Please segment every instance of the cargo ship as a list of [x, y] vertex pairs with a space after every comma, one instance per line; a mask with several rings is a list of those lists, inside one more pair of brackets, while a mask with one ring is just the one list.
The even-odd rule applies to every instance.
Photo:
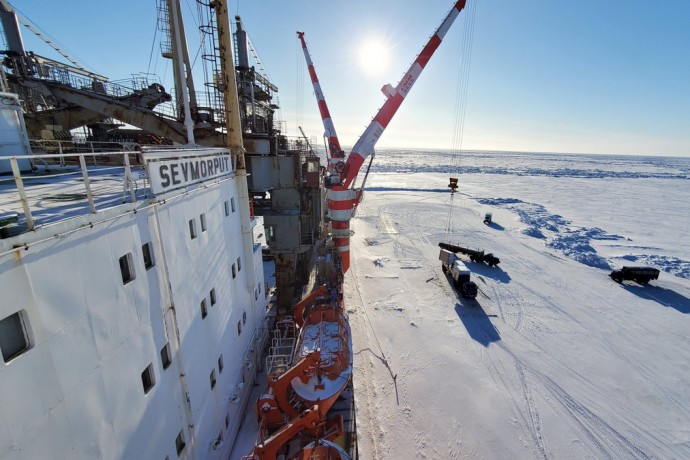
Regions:
[[[0, 458], [231, 458], [246, 410], [256, 410], [258, 429], [250, 459], [357, 458], [352, 338], [343, 302], [343, 281], [350, 264], [349, 227], [367, 179], [358, 188], [353, 184], [365, 159], [373, 159], [374, 146], [466, 2], [458, 0], [396, 87], [384, 85], [386, 101], [348, 156], [341, 150], [303, 35], [299, 33], [328, 141], [326, 166], [307, 138], [288, 139], [274, 119], [276, 86], [248, 60], [253, 50], [238, 16], [233, 34], [226, 1], [199, 1], [199, 24], [209, 51], [203, 54], [213, 77], [203, 98], [194, 86], [178, 0], [158, 0], [162, 56], [172, 59], [176, 90], [170, 95], [160, 83], [134, 78], [127, 87], [75, 65], [67, 65], [24, 50], [18, 25], [24, 19], [4, 0], [0, 12], [8, 50], [4, 52], [1, 83], [5, 127], [0, 158], [0, 287], [7, 297], [0, 307], [0, 376], [3, 416], [0, 420]], [[84, 126], [89, 136], [77, 139], [72, 133]], [[139, 129], [122, 128], [122, 120]], [[262, 391], [252, 402], [255, 387]]]

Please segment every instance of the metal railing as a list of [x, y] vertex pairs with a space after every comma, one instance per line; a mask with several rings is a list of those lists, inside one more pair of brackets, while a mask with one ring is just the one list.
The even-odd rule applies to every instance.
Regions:
[[[77, 153], [48, 154], [21, 156], [0, 156], [0, 160], [9, 162], [13, 176], [0, 178], [0, 206], [4, 211], [15, 212], [24, 216], [20, 223], [25, 226], [26, 231], [34, 230], [38, 225], [86, 214], [95, 214], [100, 210], [129, 202], [133, 203], [148, 196], [149, 190], [144, 166], [132, 166], [130, 159], [131, 152], [120, 151], [104, 153], [92, 152], [87, 154]], [[20, 162], [25, 165], [27, 158], [32, 166], [32, 172], [21, 171]], [[87, 168], [87, 162], [102, 166]]]

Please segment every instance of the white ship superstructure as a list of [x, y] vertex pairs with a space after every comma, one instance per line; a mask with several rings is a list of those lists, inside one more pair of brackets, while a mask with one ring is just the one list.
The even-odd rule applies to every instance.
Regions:
[[0, 352], [0, 456], [4, 459], [62, 458], [77, 459], [112, 458], [228, 458], [251, 391], [264, 340], [268, 293], [264, 278], [260, 239], [264, 229], [259, 219], [242, 213], [240, 185], [235, 158], [226, 148], [206, 148], [143, 152], [61, 155], [59, 163], [44, 164], [49, 155], [30, 157], [38, 173], [17, 172], [0, 177], [0, 208], [4, 217], [0, 245]]

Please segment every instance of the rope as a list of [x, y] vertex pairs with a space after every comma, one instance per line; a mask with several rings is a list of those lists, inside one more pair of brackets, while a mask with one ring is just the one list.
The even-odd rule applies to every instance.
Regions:
[[[455, 111], [453, 119], [451, 150], [451, 166], [450, 171], [451, 177], [458, 177], [460, 170], [460, 155], [462, 148], [464, 133], [464, 127], [467, 97], [467, 93], [469, 85], [469, 74], [473, 44], [477, 1], [471, 1], [466, 15], [463, 16], [464, 24], [463, 32], [461, 40], [461, 50], [460, 59], [461, 65], [458, 71], [455, 102]], [[446, 231], [448, 241], [451, 240], [455, 190], [451, 190], [451, 197], [449, 201], [449, 207]]]
[[[157, 23], [154, 29], [154, 36], [152, 42], [151, 48], [148, 65], [147, 68], [147, 74], [151, 74], [151, 67], [153, 59], [155, 47], [156, 47], [156, 42], [158, 31], [158, 25]], [[156, 65], [157, 63], [157, 58], [156, 60]], [[154, 64], [154, 68], [155, 70], [155, 66]]]
[[296, 126], [303, 126], [303, 116], [304, 104], [302, 91], [304, 84], [304, 71], [305, 63], [301, 43], [298, 38], [295, 41], [296, 45], [295, 49], [296, 63], [296, 106], [295, 120]]

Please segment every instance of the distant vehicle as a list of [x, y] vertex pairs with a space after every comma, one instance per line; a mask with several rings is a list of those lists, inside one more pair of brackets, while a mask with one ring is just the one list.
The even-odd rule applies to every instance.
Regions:
[[442, 269], [444, 273], [449, 273], [453, 280], [454, 285], [459, 291], [462, 297], [472, 299], [476, 298], [478, 290], [476, 284], [471, 279], [471, 272], [463, 262], [453, 253], [445, 249], [441, 249], [439, 259], [442, 263]]
[[652, 267], [633, 267], [625, 266], [618, 270], [612, 271], [609, 276], [615, 281], [620, 283], [624, 280], [632, 280], [642, 284], [646, 284], [651, 280], [656, 280], [659, 276], [659, 270]]
[[488, 225], [492, 223], [492, 212], [486, 212], [484, 218], [483, 223]]

